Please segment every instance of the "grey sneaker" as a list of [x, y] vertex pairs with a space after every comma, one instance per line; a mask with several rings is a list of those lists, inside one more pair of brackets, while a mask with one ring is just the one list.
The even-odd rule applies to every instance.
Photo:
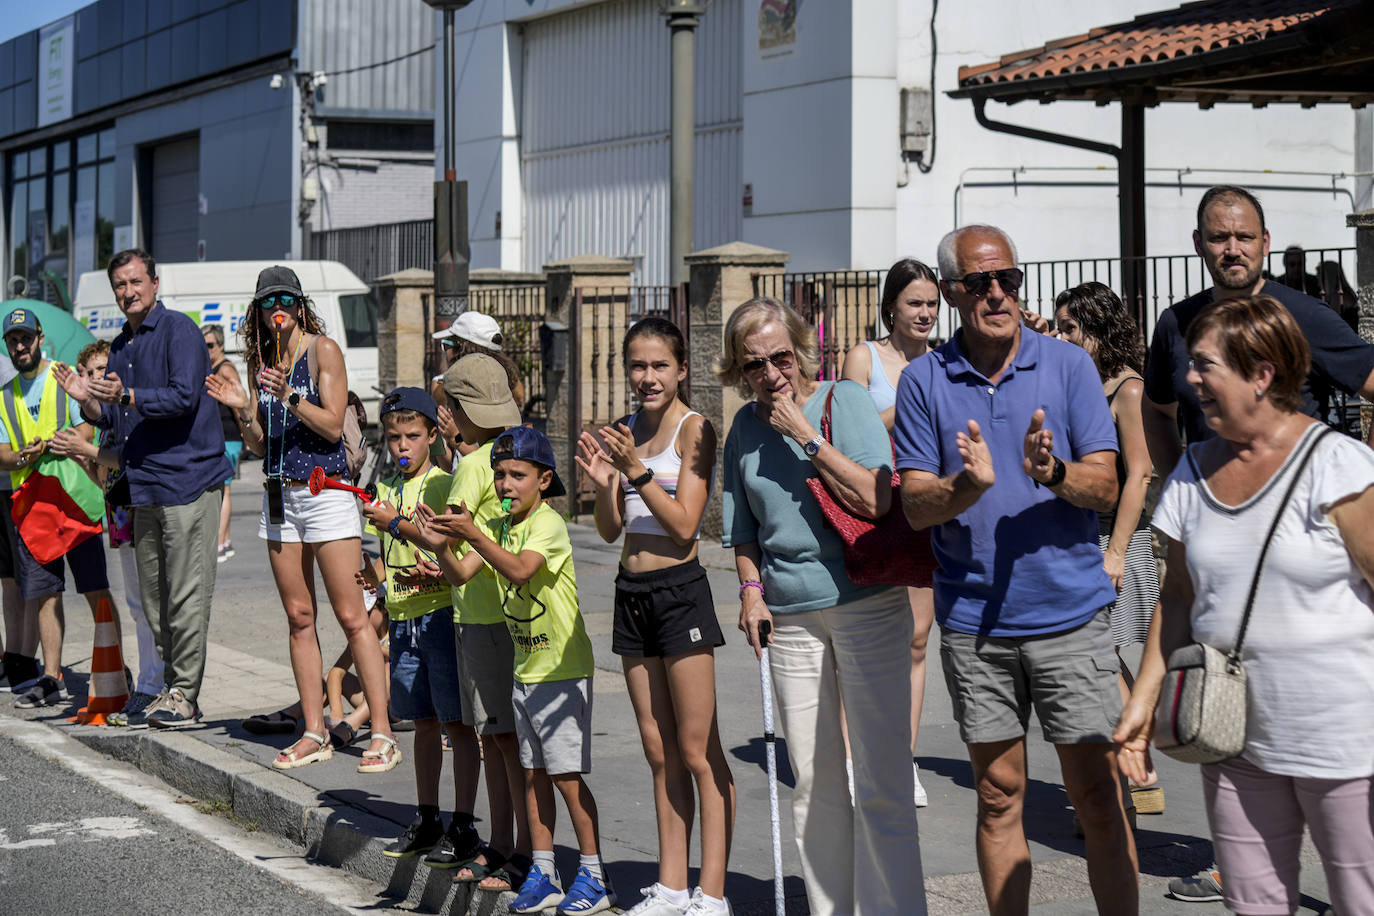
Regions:
[[187, 699], [180, 688], [171, 688], [165, 696], [161, 705], [155, 710], [147, 714], [147, 722], [149, 726], [161, 729], [172, 729], [197, 724], [201, 718], [201, 713], [196, 704]]
[[110, 725], [120, 727], [147, 727], [146, 715], [148, 710], [160, 697], [154, 695], [140, 692], [134, 692], [121, 711], [108, 715], [107, 720]]
[[1186, 902], [1209, 902], [1223, 900], [1221, 877], [1214, 862], [1209, 868], [1203, 870], [1192, 876], [1174, 878], [1169, 882], [1167, 896]]
[[61, 679], [45, 675], [37, 680], [15, 703], [15, 708], [28, 709], [54, 705], [67, 698], [68, 694]]

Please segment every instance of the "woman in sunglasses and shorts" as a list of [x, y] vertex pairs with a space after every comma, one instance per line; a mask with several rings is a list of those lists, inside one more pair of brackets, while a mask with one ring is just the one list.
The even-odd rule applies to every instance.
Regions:
[[307, 481], [316, 466], [334, 480], [347, 476], [342, 432], [348, 392], [346, 369], [340, 347], [327, 336], [294, 271], [277, 265], [261, 271], [250, 313], [240, 325], [251, 388], [257, 392], [255, 404], [243, 389], [214, 374], [205, 379], [208, 393], [233, 411], [247, 449], [263, 458], [267, 484], [258, 536], [268, 542], [269, 561], [289, 623], [291, 661], [306, 724], [302, 737], [275, 758], [274, 768], [288, 769], [331, 758], [332, 747], [324, 726], [321, 655], [316, 632], [317, 606], [314, 591], [314, 566], [318, 564], [331, 606], [348, 640], [371, 715], [371, 740], [358, 772], [380, 772], [393, 768], [401, 758], [387, 718], [387, 677], [380, 646], [367, 620], [362, 594], [353, 577], [361, 562], [361, 524], [353, 495], [331, 488], [311, 496]]

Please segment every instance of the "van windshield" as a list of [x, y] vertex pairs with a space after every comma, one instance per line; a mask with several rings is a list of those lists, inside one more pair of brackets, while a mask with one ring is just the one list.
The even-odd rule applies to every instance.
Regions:
[[339, 300], [347, 347], [352, 348], [377, 347], [377, 307], [375, 301], [370, 293], [340, 295]]

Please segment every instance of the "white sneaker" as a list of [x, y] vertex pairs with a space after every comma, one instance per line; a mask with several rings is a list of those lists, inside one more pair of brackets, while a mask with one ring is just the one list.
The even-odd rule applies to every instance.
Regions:
[[725, 904], [723, 909], [705, 900], [704, 893], [701, 888], [697, 887], [693, 891], [691, 904], [685, 912], [685, 916], [719, 916], [724, 913], [728, 916], [734, 916], [728, 898], [722, 898]]
[[913, 758], [914, 799], [915, 805], [918, 808], [927, 807], [929, 803], [928, 794], [921, 782], [919, 776], [919, 767]]
[[655, 883], [640, 890], [643, 899], [633, 907], [625, 911], [626, 916], [681, 916], [685, 911], [661, 894], [659, 884]]

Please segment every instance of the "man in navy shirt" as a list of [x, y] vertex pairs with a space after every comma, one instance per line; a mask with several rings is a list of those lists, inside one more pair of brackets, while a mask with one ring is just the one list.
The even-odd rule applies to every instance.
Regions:
[[1360, 338], [1335, 311], [1323, 302], [1273, 280], [1265, 280], [1262, 274], [1271, 243], [1260, 202], [1247, 189], [1220, 185], [1205, 192], [1198, 207], [1197, 228], [1193, 234], [1194, 247], [1215, 283], [1213, 287], [1171, 306], [1160, 317], [1153, 332], [1146, 363], [1143, 420], [1155, 471], [1166, 477], [1181, 458], [1183, 441], [1195, 442], [1212, 437], [1196, 393], [1187, 380], [1189, 356], [1186, 343], [1187, 330], [1194, 317], [1215, 300], [1261, 294], [1273, 297], [1290, 311], [1308, 343], [1311, 354], [1311, 370], [1303, 392], [1305, 413], [1320, 418], [1318, 399], [1313, 393], [1336, 389], [1374, 399], [1374, 346]]
[[1066, 789], [1084, 827], [1090, 881], [1099, 913], [1136, 913], [1136, 854], [1122, 802], [1111, 735], [1122, 706], [1106, 608], [1116, 597], [1098, 546], [1096, 512], [1115, 506], [1117, 437], [1096, 370], [1086, 351], [1023, 327], [1017, 296], [1023, 279], [1010, 238], [992, 226], [967, 226], [944, 237], [938, 250], [942, 295], [959, 313], [962, 327], [949, 342], [911, 363], [900, 376], [894, 433], [904, 509], [913, 529], [929, 528], [940, 567], [934, 586], [942, 661], [956, 719], [969, 750], [977, 792], [977, 851], [984, 888], [991, 912], [1025, 912], [1029, 905], [1030, 859], [1022, 819], [1027, 773], [1025, 736], [1032, 704], [1048, 741], [1056, 746]]
[[140, 712], [130, 710], [129, 724], [172, 729], [199, 721], [198, 696], [204, 672], [209, 614], [215, 584], [217, 533], [224, 480], [231, 476], [217, 407], [204, 388], [210, 360], [199, 328], [187, 315], [167, 309], [157, 298], [158, 284], [154, 259], [145, 251], [130, 248], [115, 255], [106, 269], [118, 304], [127, 321], [113, 343], [105, 377], [85, 379], [63, 365], [55, 369], [65, 390], [81, 404], [83, 416], [111, 434], [109, 441], [119, 448], [133, 516], [133, 534], [143, 605], [166, 668], [164, 690]]

